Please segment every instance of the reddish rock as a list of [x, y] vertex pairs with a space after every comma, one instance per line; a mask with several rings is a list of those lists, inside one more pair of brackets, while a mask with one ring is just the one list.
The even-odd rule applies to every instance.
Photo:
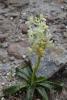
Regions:
[[28, 30], [28, 28], [26, 24], [22, 24], [21, 28], [21, 32], [24, 34], [27, 34]]
[[66, 29], [65, 25], [63, 24], [57, 26], [59, 27], [57, 28], [62, 29]]
[[15, 58], [19, 59], [23, 58], [23, 55], [26, 55], [28, 48], [27, 50], [28, 46], [27, 43], [21, 42], [17, 43], [13, 43], [9, 45], [7, 50], [9, 55], [12, 56], [17, 57]]
[[51, 16], [52, 17], [47, 17], [46, 20], [47, 23], [54, 23], [55, 19], [55, 18]]
[[66, 32], [66, 28], [64, 24], [60, 24], [62, 25], [57, 25], [57, 28], [58, 32], [62, 33]]
[[6, 40], [7, 36], [6, 34], [0, 34], [0, 42], [4, 42]]
[[63, 0], [58, 0], [59, 3], [63, 3], [65, 1]]

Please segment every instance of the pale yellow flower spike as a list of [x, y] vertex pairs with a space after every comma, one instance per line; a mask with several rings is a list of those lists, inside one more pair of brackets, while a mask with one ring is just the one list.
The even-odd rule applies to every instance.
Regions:
[[[36, 55], [41, 56], [42, 57], [46, 48], [49, 47], [51, 43], [50, 38], [51, 38], [51, 34], [49, 34], [47, 31], [48, 30], [48, 26], [46, 25], [46, 19], [43, 17], [43, 15], [40, 15], [39, 17], [32, 17], [30, 19], [29, 22], [31, 25], [29, 26], [29, 30], [28, 31], [29, 42], [30, 42], [31, 48], [29, 48], [29, 51], [31, 51], [36, 53]], [[31, 26], [31, 27], [30, 27]]]

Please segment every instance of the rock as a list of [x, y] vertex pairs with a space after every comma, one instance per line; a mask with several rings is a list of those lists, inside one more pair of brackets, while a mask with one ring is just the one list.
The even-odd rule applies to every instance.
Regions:
[[63, 24], [67, 25], [67, 16], [65, 19], [64, 17]]
[[11, 4], [15, 6], [22, 6], [28, 4], [29, 4], [29, 0], [7, 0], [8, 4]]
[[4, 42], [6, 40], [7, 36], [6, 34], [0, 34], [0, 42]]
[[64, 6], [61, 6], [61, 9], [64, 10]]
[[67, 89], [65, 88], [64, 87], [61, 93], [59, 97], [59, 95], [56, 96], [56, 100], [67, 100]]
[[66, 32], [66, 26], [63, 24], [59, 25], [57, 25], [57, 28], [58, 32], [62, 33]]
[[65, 25], [63, 24], [57, 26], [59, 27], [57, 28], [62, 29], [66, 29]]
[[9, 45], [7, 50], [9, 55], [12, 56], [13, 56], [19, 59], [23, 58], [24, 53], [26, 55], [28, 48], [28, 43], [20, 42], [18, 43], [13, 43]]
[[67, 7], [65, 7], [64, 6], [63, 11], [67, 11]]
[[15, 58], [11, 56], [12, 57], [9, 57], [10, 62], [11, 61], [14, 61], [15, 59]]
[[64, 32], [63, 37], [66, 38], [67, 38], [67, 32]]
[[56, 0], [60, 3], [64, 3], [64, 0]]
[[62, 74], [62, 76], [63, 78], [67, 78], [67, 69], [66, 67]]
[[47, 17], [46, 19], [47, 21], [45, 22], [50, 23], [54, 23], [55, 17], [54, 19], [51, 15], [51, 17]]
[[3, 49], [0, 49], [0, 61], [6, 60], [8, 57], [7, 51]]
[[15, 19], [18, 15], [19, 17], [19, 12], [8, 12], [10, 13], [6, 13], [5, 16], [8, 17], [9, 16], [12, 21], [14, 17]]
[[[54, 74], [60, 70], [66, 65], [67, 61], [67, 51], [63, 50], [65, 49], [59, 48], [52, 48], [54, 49], [50, 49], [46, 51], [46, 55], [42, 58], [41, 63], [41, 67], [39, 69], [37, 73], [37, 76], [41, 76], [41, 75], [46, 77], [49, 78], [53, 76]], [[36, 57], [34, 54], [30, 59], [31, 59], [32, 65], [35, 63]]]
[[8, 42], [4, 42], [3, 44], [2, 42], [2, 47], [5, 48], [9, 47], [8, 46]]
[[28, 30], [28, 28], [26, 24], [22, 24], [21, 29], [21, 30], [23, 34], [27, 34]]
[[3, 98], [2, 96], [1, 100], [5, 100], [4, 96]]
[[8, 13], [9, 9], [3, 9], [5, 10], [0, 9], [0, 15], [3, 14]]

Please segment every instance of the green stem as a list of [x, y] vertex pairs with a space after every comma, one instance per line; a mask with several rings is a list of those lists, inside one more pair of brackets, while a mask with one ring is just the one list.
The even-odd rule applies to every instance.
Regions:
[[33, 69], [32, 77], [31, 84], [33, 84], [33, 81], [34, 83], [36, 73], [40, 64], [41, 57], [39, 56], [38, 55], [37, 62], [35, 63], [35, 67]]

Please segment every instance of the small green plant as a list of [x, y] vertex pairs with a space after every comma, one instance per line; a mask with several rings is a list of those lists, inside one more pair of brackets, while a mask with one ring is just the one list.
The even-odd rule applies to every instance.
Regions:
[[51, 47], [50, 46], [52, 42], [51, 40], [50, 42], [50, 39], [51, 35], [49, 34], [47, 30], [48, 29], [48, 25], [47, 27], [45, 19], [41, 14], [39, 17], [30, 17], [30, 19], [28, 23], [29, 27], [28, 35], [30, 43], [30, 47], [29, 49], [31, 52], [36, 54], [37, 58], [35, 64], [32, 66], [27, 65], [22, 68], [16, 68], [16, 76], [17, 76], [22, 79], [22, 83], [17, 84], [13, 86], [9, 87], [4, 90], [4, 93], [7, 95], [12, 95], [21, 90], [22, 91], [26, 91], [26, 96], [25, 100], [33, 100], [33, 97], [35, 94], [37, 90], [37, 93], [41, 96], [42, 100], [48, 100], [48, 92], [52, 91], [53, 90], [61, 90], [62, 88], [62, 84], [55, 83], [50, 81], [45, 77], [39, 76], [41, 77], [37, 77], [36, 73], [37, 73], [39, 66], [40, 68], [41, 59], [43, 56], [47, 47]]

